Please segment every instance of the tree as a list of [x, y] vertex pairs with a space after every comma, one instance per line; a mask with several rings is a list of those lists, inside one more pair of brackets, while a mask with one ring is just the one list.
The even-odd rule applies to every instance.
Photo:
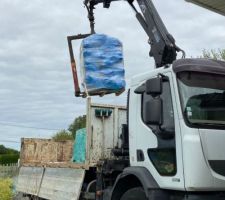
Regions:
[[0, 165], [4, 165], [9, 164], [17, 163], [20, 156], [18, 152], [17, 154], [4, 154], [0, 155]]
[[6, 148], [4, 145], [0, 145], [0, 154], [18, 154], [20, 153], [16, 150], [10, 148]]
[[5, 147], [4, 145], [0, 145], [0, 165], [5, 164], [17, 163], [17, 162], [19, 158], [19, 151], [9, 148]]
[[65, 130], [65, 129], [58, 132], [53, 135], [52, 138], [53, 139], [57, 141], [67, 140], [71, 140], [75, 139], [76, 131], [78, 130], [86, 127], [86, 115], [82, 115], [84, 116], [80, 116], [76, 118], [75, 119], [72, 124], [69, 125], [68, 130]]
[[7, 153], [7, 149], [4, 145], [0, 145], [0, 154], [6, 154]]
[[221, 60], [225, 61], [225, 49], [220, 49], [216, 50], [212, 49], [213, 50], [203, 50], [203, 54], [202, 57], [204, 58], [208, 58], [217, 60]]
[[64, 129], [65, 130], [61, 130], [56, 133], [52, 136], [52, 140], [53, 139], [56, 141], [72, 140], [73, 140], [73, 134], [72, 136], [71, 132], [68, 131]]
[[77, 129], [78, 130], [86, 127], [86, 115], [82, 115], [84, 116], [80, 116], [76, 118], [75, 118], [74, 122], [69, 126], [68, 130], [72, 133], [74, 139], [75, 137]]

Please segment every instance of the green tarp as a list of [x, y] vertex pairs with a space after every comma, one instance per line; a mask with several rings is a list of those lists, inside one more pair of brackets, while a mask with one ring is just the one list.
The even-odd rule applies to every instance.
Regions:
[[84, 129], [81, 129], [77, 131], [76, 132], [76, 137], [73, 150], [73, 162], [79, 163], [83, 163], [85, 162], [86, 154], [86, 128], [82, 128]]

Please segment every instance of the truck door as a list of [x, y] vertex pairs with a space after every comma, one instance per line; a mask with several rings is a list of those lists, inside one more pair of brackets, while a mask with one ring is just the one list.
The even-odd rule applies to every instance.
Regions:
[[[136, 100], [136, 112], [139, 114], [131, 115], [129, 119], [136, 118], [137, 124], [128, 125], [132, 135], [130, 142], [130, 149], [135, 148], [137, 156], [132, 158], [132, 152], [131, 155], [131, 165], [146, 167], [153, 176], [161, 188], [174, 189], [184, 189], [182, 158], [181, 139], [179, 121], [174, 88], [174, 84], [171, 73], [168, 72], [160, 76], [161, 80], [161, 93], [152, 95], [146, 93], [146, 91], [141, 94], [134, 94], [134, 99], [131, 95], [130, 104], [130, 113], [135, 109], [131, 104]], [[149, 123], [147, 115], [158, 115], [158, 112], [161, 112], [161, 121], [160, 125], [153, 123]], [[155, 107], [154, 99], [160, 99], [161, 103], [161, 111], [157, 111]], [[137, 133], [136, 135], [133, 130]]]

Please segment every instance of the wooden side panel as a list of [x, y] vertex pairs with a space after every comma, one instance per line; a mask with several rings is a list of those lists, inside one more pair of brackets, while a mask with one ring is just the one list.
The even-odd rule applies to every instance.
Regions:
[[67, 141], [57, 142], [53, 140], [47, 139], [22, 139], [21, 153], [20, 158], [21, 165], [27, 165], [31, 164], [34, 165], [35, 163], [39, 165], [41, 164], [48, 163], [66, 163], [71, 161], [72, 157], [73, 141]]

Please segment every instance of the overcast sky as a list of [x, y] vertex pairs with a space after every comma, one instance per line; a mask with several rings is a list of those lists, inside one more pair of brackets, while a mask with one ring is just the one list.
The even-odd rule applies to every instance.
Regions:
[[[0, 143], [10, 147], [19, 149], [20, 144], [14, 142], [19, 142], [21, 137], [50, 137], [57, 130], [66, 129], [71, 122], [78, 116], [85, 113], [85, 100], [79, 99], [74, 97], [74, 91], [69, 59], [66, 36], [71, 35], [89, 32], [89, 26], [87, 18], [87, 14], [81, 0], [50, 0], [46, 1], [42, 0], [1, 0], [0, 5], [0, 85]], [[202, 49], [212, 49], [225, 48], [225, 17], [218, 15], [188, 3], [183, 0], [154, 0], [155, 4], [165, 23], [169, 31], [176, 39], [178, 45], [186, 50], [188, 56], [197, 56], [201, 54]], [[136, 20], [133, 12], [126, 2], [114, 2], [110, 9], [104, 9], [100, 5], [96, 11], [96, 33], [104, 33], [118, 38], [124, 43], [124, 49], [126, 73], [127, 82], [134, 75], [155, 68], [152, 59], [148, 57], [149, 47], [147, 43], [147, 37]], [[125, 104], [125, 95], [118, 97], [112, 95], [101, 98], [95, 98], [93, 101], [115, 104]], [[74, 43], [77, 57], [80, 42]], [[34, 129], [39, 128], [52, 129], [50, 130]], [[35, 127], [33, 128], [25, 128], [22, 126]]]

